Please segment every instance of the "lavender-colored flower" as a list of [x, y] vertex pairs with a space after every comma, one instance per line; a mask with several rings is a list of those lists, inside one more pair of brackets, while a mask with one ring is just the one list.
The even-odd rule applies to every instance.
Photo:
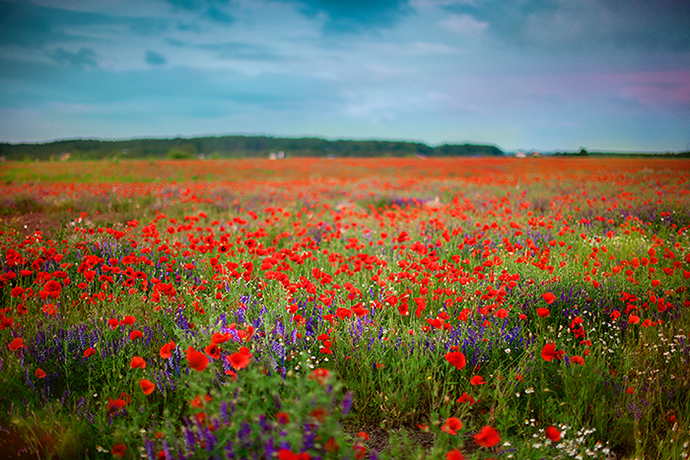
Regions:
[[343, 415], [347, 415], [349, 412], [352, 406], [353, 400], [353, 396], [354, 396], [352, 392], [348, 392], [341, 403], [342, 413]]
[[185, 427], [184, 430], [184, 435], [185, 447], [189, 452], [193, 452], [195, 448], [195, 437], [193, 432], [187, 427]]
[[227, 407], [227, 403], [226, 401], [222, 401], [220, 407], [220, 411], [221, 419], [223, 423], [228, 424], [230, 420], [228, 414]]
[[155, 452], [155, 447], [152, 441], [147, 438], [145, 438], [145, 448], [146, 454], [149, 460], [157, 460], [157, 456]]

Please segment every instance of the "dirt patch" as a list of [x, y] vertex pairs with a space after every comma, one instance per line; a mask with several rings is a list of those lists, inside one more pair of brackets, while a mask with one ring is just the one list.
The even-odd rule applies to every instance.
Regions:
[[42, 233], [44, 240], [55, 238], [68, 219], [65, 215], [55, 213], [33, 212], [35, 213], [20, 214], [0, 217], [0, 228], [14, 230], [22, 236], [29, 235], [33, 235], [37, 230]]

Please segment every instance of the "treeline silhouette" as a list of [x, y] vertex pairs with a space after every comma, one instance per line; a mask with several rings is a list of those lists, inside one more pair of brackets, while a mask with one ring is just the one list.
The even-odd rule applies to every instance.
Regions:
[[505, 153], [493, 145], [458, 144], [446, 144], [433, 147], [422, 143], [398, 141], [368, 140], [329, 140], [317, 138], [284, 138], [265, 136], [220, 136], [212, 137], [162, 139], [107, 140], [84, 139], [62, 140], [44, 143], [0, 143], [0, 155], [7, 160], [67, 160], [91, 160], [116, 157], [121, 158], [229, 158], [254, 158], [267, 157], [271, 155], [290, 157], [323, 156], [350, 157], [405, 156], [419, 155], [436, 157], [453, 156], [500, 156]]

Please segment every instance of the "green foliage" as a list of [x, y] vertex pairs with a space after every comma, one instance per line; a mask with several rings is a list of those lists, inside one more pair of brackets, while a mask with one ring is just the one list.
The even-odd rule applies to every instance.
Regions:
[[364, 141], [344, 140], [328, 140], [316, 138], [277, 138], [265, 136], [223, 136], [219, 137], [161, 139], [144, 139], [117, 141], [85, 140], [64, 140], [41, 144], [0, 144], [0, 154], [11, 160], [28, 160], [38, 159], [44, 161], [57, 157], [65, 152], [71, 152], [71, 160], [81, 160], [111, 158], [115, 155], [121, 158], [161, 158], [178, 159], [195, 158], [199, 153], [211, 158], [256, 157], [266, 158], [270, 152], [283, 151], [292, 156], [301, 157], [307, 156], [312, 157], [329, 156], [348, 157], [407, 156], [418, 154], [429, 156], [462, 156], [503, 155], [502, 151], [493, 146], [465, 144], [431, 147], [425, 144], [412, 142], [371, 140]]

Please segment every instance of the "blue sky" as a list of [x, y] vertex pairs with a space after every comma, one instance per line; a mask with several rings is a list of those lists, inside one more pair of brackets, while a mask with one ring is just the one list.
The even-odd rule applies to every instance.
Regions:
[[44, 141], [63, 138], [127, 138], [241, 134], [268, 134], [273, 136], [413, 140], [435, 145], [442, 143], [490, 143], [504, 149], [576, 150], [580, 148], [648, 151], [685, 150], [690, 143], [690, 3], [685, 0], [309, 0], [8, 0], [0, 0], [0, 141]]

